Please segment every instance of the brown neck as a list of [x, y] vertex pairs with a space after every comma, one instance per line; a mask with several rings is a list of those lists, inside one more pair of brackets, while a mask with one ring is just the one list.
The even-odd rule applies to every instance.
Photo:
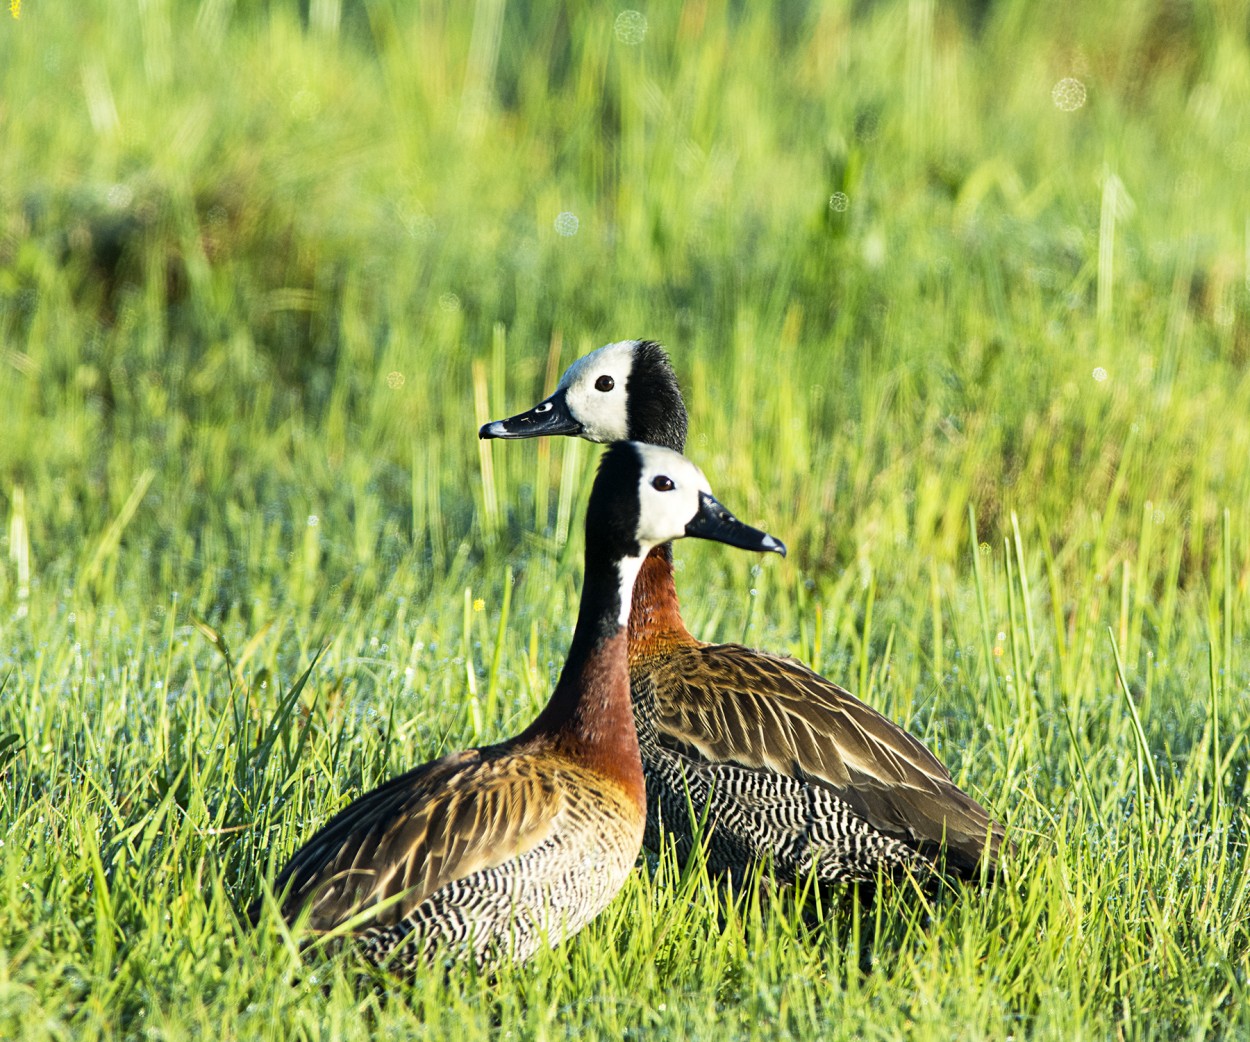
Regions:
[[550, 702], [564, 718], [554, 732], [557, 747], [567, 750], [574, 760], [615, 781], [631, 795], [639, 807], [646, 806], [646, 792], [642, 778], [642, 763], [637, 746], [637, 733], [634, 729], [634, 707], [629, 696], [629, 664], [626, 659], [626, 637], [624, 626], [603, 643], [585, 664], [579, 677], [570, 677], [578, 689], [575, 698], [560, 698], [563, 678]]
[[698, 643], [686, 628], [681, 617], [673, 575], [671, 544], [663, 544], [652, 549], [646, 557], [634, 586], [629, 621], [629, 658], [631, 663], [675, 645], [694, 645]]
[[576, 642], [550, 700], [539, 716], [516, 741], [521, 742], [540, 737], [549, 741], [566, 756], [617, 782], [632, 796], [639, 807], [645, 806], [645, 791], [629, 690], [626, 629], [620, 626], [614, 635], [599, 640], [583, 654], [578, 655]]

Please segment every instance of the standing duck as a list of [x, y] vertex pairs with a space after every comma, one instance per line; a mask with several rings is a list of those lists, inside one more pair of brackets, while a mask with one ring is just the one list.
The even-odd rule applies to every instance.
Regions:
[[[283, 918], [321, 932], [348, 925], [362, 953], [373, 962], [407, 970], [441, 949], [483, 963], [505, 955], [523, 961], [546, 943], [553, 946], [591, 921], [620, 890], [640, 850], [645, 818], [644, 782], [630, 701], [626, 635], [632, 587], [648, 550], [680, 536], [697, 536], [752, 550], [785, 552], [781, 542], [738, 521], [715, 500], [700, 470], [674, 451], [626, 442], [612, 446], [603, 457], [587, 508], [584, 582], [576, 628], [561, 676], [546, 707], [522, 733], [504, 742], [447, 756], [416, 768], [350, 804], [295, 854], [273, 883]], [[259, 900], [249, 913], [256, 922], [262, 909]]]
[[[657, 850], [662, 828], [673, 835], [683, 858], [693, 849], [695, 820], [708, 820], [708, 867], [742, 876], [759, 862], [769, 862], [781, 878], [815, 873], [824, 882], [868, 881], [903, 868], [925, 878], [940, 864], [955, 875], [969, 878], [995, 869], [1004, 834], [982, 806], [953, 783], [949, 771], [920, 741], [840, 687], [795, 660], [733, 644], [710, 644], [695, 640], [682, 622], [673, 577], [671, 544], [660, 544], [648, 554], [634, 588], [628, 635], [630, 684], [648, 797], [645, 845]], [[631, 340], [607, 345], [577, 360], [564, 372], [554, 393], [525, 413], [482, 426], [481, 438], [521, 438], [563, 434], [603, 443], [627, 439], [683, 450], [688, 416], [669, 357], [657, 342]]]

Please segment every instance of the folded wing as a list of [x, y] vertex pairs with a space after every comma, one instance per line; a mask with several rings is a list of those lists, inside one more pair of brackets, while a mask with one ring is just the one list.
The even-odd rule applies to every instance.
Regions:
[[311, 928], [326, 931], [375, 906], [383, 905], [368, 925], [390, 926], [407, 917], [418, 904], [447, 884], [500, 865], [535, 848], [556, 832], [565, 801], [558, 787], [523, 757], [474, 749], [431, 762], [397, 778], [345, 808], [293, 858], [274, 885], [288, 919], [309, 908]]
[[944, 842], [952, 856], [975, 867], [990, 835], [991, 854], [996, 855], [1003, 833], [982, 807], [954, 784], [946, 767], [918, 740], [849, 693], [796, 661], [733, 644], [696, 646], [681, 650], [654, 665], [659, 742], [708, 760], [787, 775], [829, 788], [878, 830], [928, 848]]

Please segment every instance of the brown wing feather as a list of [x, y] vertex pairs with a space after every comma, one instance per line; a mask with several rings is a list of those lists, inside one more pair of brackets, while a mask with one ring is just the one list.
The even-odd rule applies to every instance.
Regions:
[[556, 830], [564, 804], [560, 789], [527, 758], [488, 749], [475, 749], [445, 757], [412, 770], [350, 804], [294, 856], [274, 884], [277, 895], [287, 891], [283, 913], [292, 918], [311, 902], [311, 927], [328, 930], [375, 904], [391, 901], [370, 924], [387, 925], [400, 921], [432, 893], [448, 883], [501, 864], [538, 846]]
[[948, 842], [979, 850], [992, 826], [996, 849], [1002, 832], [978, 803], [955, 786], [947, 769], [920, 741], [835, 684], [795, 660], [733, 644], [683, 647], [653, 665], [660, 741], [695, 750], [702, 758], [799, 777], [828, 786], [878, 829], [921, 842]]

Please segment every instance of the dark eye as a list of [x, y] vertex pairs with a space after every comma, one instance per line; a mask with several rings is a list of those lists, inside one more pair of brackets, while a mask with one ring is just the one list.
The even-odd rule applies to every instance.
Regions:
[[610, 392], [614, 387], [614, 379], [609, 375], [602, 375], [597, 380], [594, 387], [601, 392]]
[[534, 410], [535, 413], [540, 414], [544, 413], [552, 409], [552, 402], [544, 402], [537, 406]]
[[661, 492], [665, 492], [673, 490], [675, 486], [673, 481], [668, 477], [664, 475], [659, 475], [653, 479], [651, 483], [653, 488]]

